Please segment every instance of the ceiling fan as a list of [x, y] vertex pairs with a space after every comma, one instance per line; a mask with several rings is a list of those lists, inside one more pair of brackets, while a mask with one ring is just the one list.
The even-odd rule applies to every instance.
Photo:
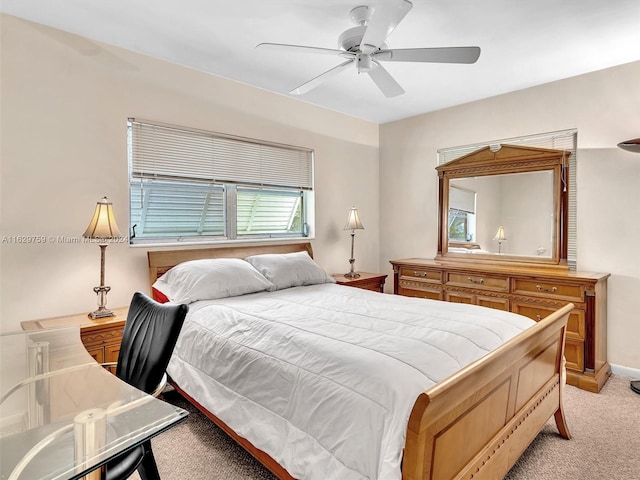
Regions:
[[384, 0], [373, 6], [357, 6], [350, 11], [351, 20], [358, 26], [347, 29], [341, 34], [338, 41], [338, 49], [333, 49], [309, 46], [274, 43], [260, 43], [256, 48], [284, 51], [331, 55], [342, 57], [347, 60], [291, 90], [292, 94], [305, 94], [339, 73], [355, 64], [358, 73], [367, 73], [386, 97], [394, 97], [406, 92], [380, 63], [385, 61], [396, 62], [419, 62], [471, 64], [476, 62], [480, 54], [480, 48], [476, 46], [466, 47], [417, 48], [401, 49], [389, 49], [385, 42], [387, 38], [413, 6], [409, 0]]

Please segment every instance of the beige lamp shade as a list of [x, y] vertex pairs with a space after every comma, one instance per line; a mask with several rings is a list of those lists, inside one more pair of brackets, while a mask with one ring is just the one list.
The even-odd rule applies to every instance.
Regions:
[[494, 240], [502, 241], [506, 241], [507, 240], [503, 226], [500, 226], [494, 238]]
[[346, 224], [344, 230], [364, 229], [359, 217], [358, 211], [356, 207], [352, 207], [349, 212]]
[[116, 223], [113, 211], [112, 204], [107, 197], [103, 197], [97, 204], [93, 217], [91, 220], [89, 225], [83, 235], [84, 238], [101, 239], [110, 239], [120, 237], [121, 233]]

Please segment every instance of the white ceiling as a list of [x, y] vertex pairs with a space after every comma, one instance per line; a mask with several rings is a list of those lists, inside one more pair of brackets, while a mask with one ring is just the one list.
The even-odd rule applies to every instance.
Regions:
[[[385, 98], [367, 75], [358, 75], [354, 68], [343, 72], [311, 92], [296, 98], [357, 117], [383, 123], [634, 61], [640, 60], [640, 0], [413, 0], [413, 8], [388, 38], [390, 48], [458, 46], [481, 46], [482, 52], [477, 63], [471, 65], [385, 62], [387, 69], [407, 92], [394, 98]], [[345, 60], [339, 57], [255, 50], [255, 46], [262, 42], [286, 43], [336, 48], [339, 34], [353, 25], [349, 17], [350, 10], [357, 5], [374, 6], [383, 0], [134, 0], [1, 0], [0, 11], [96, 40], [283, 94]]]

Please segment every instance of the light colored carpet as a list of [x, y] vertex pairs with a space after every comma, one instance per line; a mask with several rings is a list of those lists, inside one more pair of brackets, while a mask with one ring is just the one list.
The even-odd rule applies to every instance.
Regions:
[[[566, 441], [559, 436], [552, 420], [533, 442], [504, 480], [565, 480], [582, 479], [633, 480], [640, 479], [640, 396], [630, 390], [628, 378], [613, 375], [600, 394], [594, 394], [569, 386], [565, 389], [565, 407], [568, 425], [573, 438]], [[165, 393], [165, 400], [190, 411], [188, 420], [155, 438], [152, 443], [159, 470], [163, 480], [217, 480], [276, 480], [271, 474], [203, 415], [186, 402], [173, 390]]]

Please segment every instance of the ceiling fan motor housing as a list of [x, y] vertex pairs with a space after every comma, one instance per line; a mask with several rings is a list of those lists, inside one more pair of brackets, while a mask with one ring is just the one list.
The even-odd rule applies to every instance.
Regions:
[[350, 51], [354, 52], [358, 50], [362, 39], [367, 27], [363, 25], [354, 27], [348, 29], [341, 34], [338, 40], [338, 47], [346, 51]]

